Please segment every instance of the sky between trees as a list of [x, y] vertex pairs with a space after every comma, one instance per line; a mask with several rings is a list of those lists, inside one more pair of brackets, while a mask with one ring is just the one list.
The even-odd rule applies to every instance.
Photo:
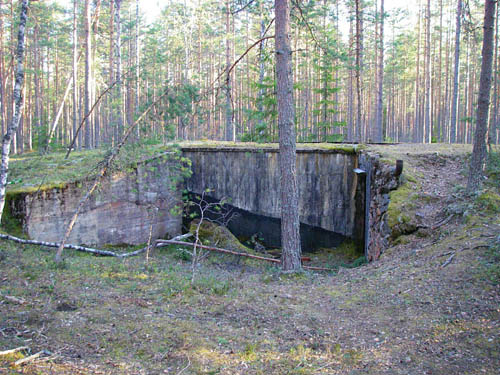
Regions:
[[[277, 141], [277, 120], [275, 91], [273, 1], [253, 0], [248, 7], [245, 0], [163, 0], [90, 0], [70, 1], [32, 1], [26, 32], [26, 78], [24, 88], [25, 107], [13, 146], [13, 152], [44, 148], [50, 141], [51, 147], [67, 147], [76, 136], [76, 148], [93, 148], [117, 143], [127, 126], [153, 101], [167, 90], [168, 95], [140, 126], [134, 139], [161, 142], [171, 139], [225, 139], [247, 141]], [[479, 81], [484, 6], [482, 1], [464, 1], [460, 21], [458, 73], [454, 75], [455, 57], [457, 0], [384, 1], [384, 18], [380, 12], [381, 1], [343, 0], [292, 1], [291, 32], [297, 141], [349, 141], [472, 142]], [[0, 31], [1, 125], [3, 129], [12, 116], [11, 95], [13, 80], [12, 58], [15, 44], [18, 1], [2, 0]], [[499, 88], [498, 29], [496, 25], [490, 124], [490, 139], [495, 143], [498, 137]], [[453, 107], [455, 81], [457, 106]], [[77, 83], [72, 85], [73, 73]]]

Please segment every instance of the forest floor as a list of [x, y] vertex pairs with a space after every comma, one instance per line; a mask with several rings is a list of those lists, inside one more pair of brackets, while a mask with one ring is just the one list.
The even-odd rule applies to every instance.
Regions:
[[[285, 275], [270, 266], [213, 256], [197, 269], [195, 282], [191, 284], [190, 263], [175, 249], [159, 249], [147, 260], [143, 257], [122, 259], [97, 257], [66, 251], [63, 267], [53, 263], [53, 250], [0, 241], [0, 351], [24, 346], [28, 348], [15, 354], [0, 356], [0, 373], [13, 374], [387, 374], [498, 374], [500, 367], [500, 244], [499, 186], [493, 186], [474, 197], [464, 196], [466, 147], [435, 145], [372, 146], [388, 160], [405, 159], [406, 192], [399, 203], [397, 220], [410, 215], [412, 230], [396, 239], [378, 261], [354, 269], [340, 268], [338, 272]], [[21, 366], [13, 366], [15, 360], [43, 351], [39, 358]]]

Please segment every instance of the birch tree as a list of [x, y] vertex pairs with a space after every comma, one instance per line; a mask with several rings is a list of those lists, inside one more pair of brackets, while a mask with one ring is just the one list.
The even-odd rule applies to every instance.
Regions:
[[22, 0], [21, 6], [16, 57], [17, 63], [15, 77], [15, 84], [13, 93], [14, 105], [14, 114], [3, 138], [2, 145], [2, 156], [0, 168], [0, 221], [2, 216], [5, 200], [8, 172], [10, 148], [13, 137], [18, 128], [23, 107], [22, 89], [24, 81], [24, 72], [23, 63], [25, 48], [25, 30], [27, 18], [28, 6], [28, 0]]

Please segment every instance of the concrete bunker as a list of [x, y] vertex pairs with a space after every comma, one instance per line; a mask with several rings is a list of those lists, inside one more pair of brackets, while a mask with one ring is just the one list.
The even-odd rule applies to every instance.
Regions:
[[[297, 177], [299, 189], [299, 212], [301, 225], [302, 247], [306, 251], [324, 247], [335, 247], [347, 238], [352, 239], [368, 260], [376, 260], [387, 245], [389, 233], [385, 217], [389, 201], [389, 191], [398, 187], [400, 170], [380, 162], [378, 157], [364, 152], [357, 146], [329, 144], [316, 147], [297, 147]], [[213, 200], [229, 199], [231, 208], [237, 212], [236, 218], [228, 222], [228, 228], [238, 237], [248, 237], [258, 232], [263, 235], [265, 243], [273, 247], [279, 246], [280, 218], [278, 148], [269, 146], [262, 147], [239, 144], [235, 146], [206, 147], [202, 146], [182, 147], [183, 155], [192, 161], [192, 175], [186, 182], [186, 189], [195, 195], [205, 193]]]
[[[171, 182], [173, 171], [168, 161], [156, 160], [142, 162], [130, 173], [113, 175], [92, 199], [75, 226], [69, 242], [92, 245], [115, 244], [134, 244], [146, 242], [152, 224], [153, 236], [159, 238], [180, 234], [182, 227], [182, 216], [171, 212], [181, 202], [181, 191], [186, 189], [197, 195], [211, 188], [210, 198], [217, 200], [228, 197], [232, 209], [239, 214], [237, 219], [229, 222], [229, 228], [235, 235], [248, 237], [260, 233], [271, 247], [279, 247], [280, 213], [278, 152], [277, 145], [254, 145], [221, 142], [215, 146], [200, 144], [182, 147], [182, 155], [192, 161], [192, 175], [173, 191]], [[300, 198], [299, 207], [303, 250], [313, 250], [319, 247], [335, 247], [346, 238], [353, 240], [369, 261], [377, 259], [387, 244], [390, 232], [386, 218], [390, 190], [397, 188], [399, 181], [397, 167], [380, 162], [378, 157], [363, 150], [361, 146], [320, 144], [310, 146], [299, 145], [297, 152], [297, 174]], [[13, 217], [21, 223], [24, 231], [32, 238], [44, 241], [56, 241], [61, 240], [67, 219], [72, 214], [83, 193], [79, 183], [71, 183], [41, 191], [11, 192], [8, 207]], [[158, 207], [157, 214], [151, 216], [151, 207]]]

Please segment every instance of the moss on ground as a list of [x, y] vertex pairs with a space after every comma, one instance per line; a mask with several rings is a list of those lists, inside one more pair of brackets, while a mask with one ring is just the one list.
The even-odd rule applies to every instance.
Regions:
[[491, 213], [500, 213], [500, 194], [493, 190], [486, 190], [479, 195], [476, 199], [476, 203], [480, 206], [481, 209], [486, 210]]
[[406, 182], [396, 190], [390, 192], [390, 201], [387, 213], [387, 222], [391, 230], [391, 237], [395, 239], [402, 235], [414, 232], [417, 228], [413, 220], [412, 210], [415, 210], [415, 199], [417, 195], [413, 187], [413, 184]]
[[[7, 191], [13, 193], [32, 193], [38, 191], [45, 191], [57, 188], [64, 188], [69, 183], [78, 182], [93, 177], [98, 170], [99, 163], [103, 160], [110, 150], [104, 149], [77, 151], [72, 152], [67, 160], [64, 152], [56, 152], [44, 155], [33, 152], [15, 156], [10, 159]], [[134, 169], [139, 161], [154, 158], [176, 148], [175, 143], [167, 146], [155, 145], [133, 144], [123, 148], [115, 164], [115, 169], [128, 171]]]
[[[245, 253], [255, 253], [251, 249], [245, 246], [230, 232], [228, 228], [206, 220], [204, 220], [201, 225], [198, 233], [200, 241], [205, 245], [212, 246]], [[191, 222], [190, 229], [191, 233], [195, 234], [200, 220], [196, 219]]]

